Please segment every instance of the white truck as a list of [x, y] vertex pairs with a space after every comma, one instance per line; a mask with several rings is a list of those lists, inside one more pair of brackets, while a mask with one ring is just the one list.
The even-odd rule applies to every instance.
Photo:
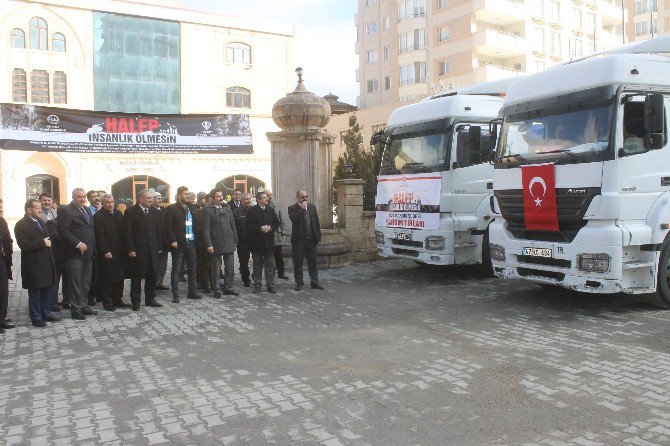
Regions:
[[495, 276], [506, 278], [518, 278], [590, 293], [608, 293], [649, 294], [655, 305], [670, 308], [670, 147], [668, 139], [670, 100], [670, 59], [662, 54], [670, 52], [670, 35], [626, 46], [521, 78], [510, 87], [500, 113], [501, 121], [493, 122], [491, 129], [495, 135], [501, 124], [495, 161], [493, 213], [497, 214], [489, 229], [490, 251]]
[[488, 244], [484, 242], [491, 219], [489, 200], [492, 194], [493, 154], [489, 140], [489, 122], [497, 116], [507, 88], [514, 79], [505, 79], [436, 94], [418, 103], [397, 109], [391, 115], [384, 134], [373, 138], [373, 143], [380, 142], [384, 145], [375, 205], [376, 213], [376, 242], [379, 256], [410, 259], [425, 264], [441, 265], [482, 263], [490, 271]]

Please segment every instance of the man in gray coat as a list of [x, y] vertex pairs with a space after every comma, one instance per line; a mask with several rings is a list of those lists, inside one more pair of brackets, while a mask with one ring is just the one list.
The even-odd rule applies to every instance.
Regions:
[[285, 265], [283, 257], [283, 247], [285, 226], [284, 215], [281, 210], [281, 206], [275, 202], [272, 191], [267, 188], [265, 191], [268, 197], [268, 205], [274, 209], [277, 215], [280, 224], [278, 229], [274, 234], [274, 258], [277, 277], [288, 281], [289, 277], [285, 275]]
[[213, 189], [210, 193], [212, 202], [202, 209], [202, 245], [210, 256], [210, 269], [213, 297], [217, 299], [221, 298], [220, 284], [217, 280], [223, 259], [224, 269], [224, 285], [223, 294], [235, 296], [240, 294], [232, 288], [234, 269], [234, 254], [238, 239], [236, 227], [231, 208], [225, 201], [221, 189]]

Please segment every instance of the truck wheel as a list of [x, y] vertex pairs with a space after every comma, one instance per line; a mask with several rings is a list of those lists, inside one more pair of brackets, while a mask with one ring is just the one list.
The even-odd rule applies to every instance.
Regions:
[[656, 306], [663, 309], [670, 309], [670, 238], [667, 238], [663, 244], [661, 250], [657, 275], [657, 286], [656, 293], [651, 295], [650, 298], [651, 303]]
[[491, 259], [490, 255], [489, 236], [489, 229], [487, 228], [484, 234], [482, 244], [482, 262], [480, 265], [480, 270], [485, 276], [490, 277], [494, 277], [494, 273]]

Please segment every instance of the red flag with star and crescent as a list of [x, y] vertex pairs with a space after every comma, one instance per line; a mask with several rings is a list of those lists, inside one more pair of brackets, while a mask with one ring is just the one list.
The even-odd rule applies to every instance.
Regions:
[[559, 231], [557, 208], [555, 182], [555, 168], [554, 164], [541, 164], [539, 165], [533, 165], [521, 166], [524, 204], [524, 212], [525, 228], [528, 230]]

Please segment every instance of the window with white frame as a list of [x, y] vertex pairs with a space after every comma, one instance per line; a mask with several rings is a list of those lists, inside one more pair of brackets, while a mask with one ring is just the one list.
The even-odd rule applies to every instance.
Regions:
[[439, 76], [444, 76], [450, 74], [451, 70], [450, 64], [450, 60], [446, 60], [439, 62]]
[[23, 30], [18, 28], [14, 28], [11, 32], [11, 47], [14, 48], [25, 48], [25, 34]]
[[247, 65], [251, 64], [251, 47], [246, 44], [238, 42], [233, 42], [226, 45], [226, 62], [233, 64], [243, 64]]
[[413, 18], [425, 17], [426, 13], [426, 0], [403, 0], [398, 3], [398, 21], [401, 21]]
[[557, 32], [552, 32], [551, 35], [551, 55], [555, 57], [560, 57], [561, 55], [561, 34]]
[[583, 54], [583, 41], [580, 39], [576, 39], [574, 42], [573, 52], [572, 56], [575, 57], [581, 57]]
[[368, 64], [373, 64], [378, 62], [378, 54], [377, 50], [368, 50], [366, 53], [366, 60]]
[[371, 21], [366, 23], [366, 34], [369, 35], [373, 35], [377, 33], [377, 22], [375, 21]]
[[449, 26], [444, 26], [438, 29], [438, 42], [443, 42], [449, 39], [450, 37], [450, 33]]
[[27, 102], [27, 86], [26, 73], [24, 69], [18, 68], [14, 68], [12, 75], [12, 102]]
[[384, 60], [389, 60], [390, 56], [390, 48], [389, 46], [385, 46], [383, 49], [383, 54]]
[[386, 90], [390, 90], [391, 86], [391, 79], [390, 74], [389, 76], [385, 76], [384, 81], [384, 89]]
[[54, 33], [53, 37], [52, 38], [52, 50], [56, 52], [65, 52], [66, 50], [66, 43], [65, 36], [61, 33]]
[[56, 104], [67, 104], [67, 81], [66, 74], [61, 71], [56, 71], [53, 76], [53, 102]]
[[533, 44], [534, 44], [534, 51], [545, 53], [545, 31], [544, 29], [540, 27], [536, 27], [535, 30], [534, 34], [535, 36]]
[[389, 16], [385, 16], [383, 19], [383, 29], [385, 30], [389, 30], [390, 28], [390, 18]]
[[32, 70], [31, 75], [31, 101], [34, 103], [49, 103], [49, 73], [45, 70]]
[[427, 45], [427, 33], [425, 29], [421, 28], [408, 33], [404, 33], [399, 36], [399, 52], [403, 53], [408, 51], [424, 49]]
[[406, 85], [416, 83], [425, 83], [427, 80], [426, 66], [426, 62], [417, 62], [408, 64], [401, 65], [400, 70], [400, 85]]
[[226, 103], [227, 107], [242, 108], [250, 108], [250, 90], [245, 88], [236, 86], [237, 87], [231, 87], [226, 89]]
[[371, 79], [367, 81], [367, 93], [373, 93], [378, 91], [379, 89], [379, 83], [378, 79]]
[[33, 17], [29, 22], [30, 44], [30, 49], [44, 50], [48, 49], [48, 45], [47, 41], [48, 37], [48, 27], [47, 22], [43, 19], [39, 17]]

